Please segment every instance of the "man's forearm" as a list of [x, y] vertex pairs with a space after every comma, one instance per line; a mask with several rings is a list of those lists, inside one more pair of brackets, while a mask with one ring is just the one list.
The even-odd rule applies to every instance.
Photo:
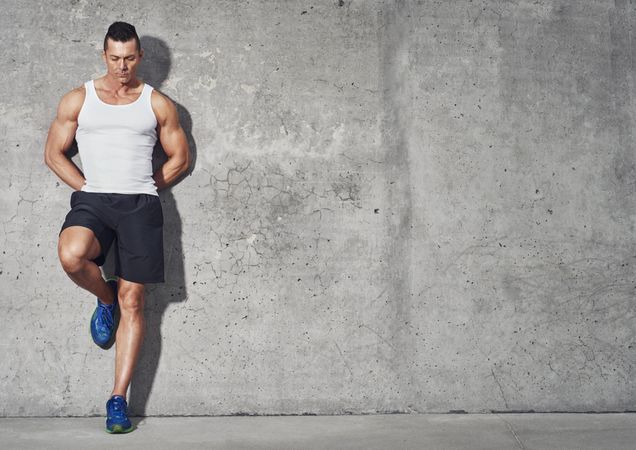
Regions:
[[187, 159], [177, 157], [176, 155], [167, 160], [162, 166], [153, 176], [157, 189], [160, 190], [169, 186], [179, 178], [184, 173], [188, 170], [189, 165]]
[[70, 186], [74, 190], [80, 190], [85, 183], [85, 179], [82, 173], [74, 162], [61, 153], [53, 157], [46, 157], [45, 162], [50, 169], [65, 183]]

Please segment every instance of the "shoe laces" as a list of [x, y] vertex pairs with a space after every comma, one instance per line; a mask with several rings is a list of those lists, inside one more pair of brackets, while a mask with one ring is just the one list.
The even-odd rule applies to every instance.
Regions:
[[126, 406], [124, 400], [120, 398], [112, 398], [111, 401], [110, 413], [112, 418], [121, 419], [126, 418]]
[[108, 328], [112, 327], [113, 323], [113, 315], [114, 305], [109, 305], [98, 302], [100, 310], [100, 315], [99, 313], [100, 318], [104, 325]]

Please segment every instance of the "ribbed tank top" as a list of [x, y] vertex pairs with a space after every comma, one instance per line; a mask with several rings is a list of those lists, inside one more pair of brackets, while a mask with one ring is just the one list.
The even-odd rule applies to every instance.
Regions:
[[76, 136], [81, 161], [86, 183], [80, 190], [88, 192], [157, 195], [157, 190], [152, 177], [152, 160], [153, 148], [157, 139], [156, 130], [157, 120], [151, 106], [151, 95], [153, 88], [145, 83], [141, 94], [133, 103], [122, 105], [113, 105], [105, 103], [98, 97], [92, 80], [85, 83], [86, 94], [84, 102], [79, 114]]

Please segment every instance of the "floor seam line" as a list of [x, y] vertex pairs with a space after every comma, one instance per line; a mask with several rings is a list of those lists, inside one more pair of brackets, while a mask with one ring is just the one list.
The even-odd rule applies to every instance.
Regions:
[[497, 413], [497, 417], [499, 417], [506, 425], [506, 426], [517, 442], [521, 450], [526, 450], [526, 448], [522, 442], [512, 426], [508, 421], [504, 419], [498, 414]]

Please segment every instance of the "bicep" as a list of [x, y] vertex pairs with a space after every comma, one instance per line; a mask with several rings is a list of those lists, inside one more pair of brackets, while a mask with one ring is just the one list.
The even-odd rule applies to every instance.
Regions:
[[162, 146], [165, 152], [169, 157], [176, 156], [180, 158], [187, 159], [188, 153], [188, 148], [187, 139], [184, 131], [180, 124], [176, 108], [172, 102], [168, 101], [166, 104], [165, 115], [159, 126], [159, 138]]
[[56, 117], [50, 127], [46, 144], [46, 154], [50, 156], [56, 154], [61, 154], [70, 148], [74, 138], [77, 127], [77, 123]]
[[78, 126], [77, 119], [77, 115], [74, 110], [74, 106], [65, 97], [60, 103], [57, 110], [56, 116], [49, 129], [46, 146], [46, 150], [47, 154], [54, 153], [62, 153], [70, 147], [73, 141]]

